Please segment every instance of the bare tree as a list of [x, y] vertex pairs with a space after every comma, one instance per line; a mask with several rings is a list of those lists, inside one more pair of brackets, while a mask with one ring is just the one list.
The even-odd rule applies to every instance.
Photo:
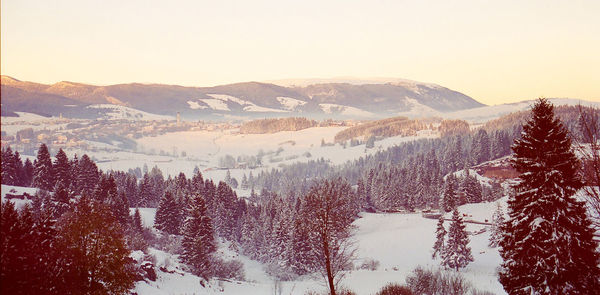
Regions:
[[600, 228], [600, 119], [599, 121], [600, 111], [598, 108], [590, 107], [585, 107], [579, 104], [578, 108], [580, 117], [579, 124], [580, 133], [578, 137], [578, 151], [582, 159], [583, 174], [585, 183], [584, 189], [590, 208], [596, 212], [593, 220], [595, 228]]
[[352, 204], [352, 192], [348, 183], [338, 178], [331, 181], [325, 180], [314, 185], [305, 197], [302, 214], [304, 221], [310, 230], [311, 249], [315, 259], [315, 267], [327, 280], [331, 295], [335, 295], [335, 288], [344, 276], [345, 272], [351, 265], [355, 250], [352, 240], [352, 222], [356, 216], [355, 208]]

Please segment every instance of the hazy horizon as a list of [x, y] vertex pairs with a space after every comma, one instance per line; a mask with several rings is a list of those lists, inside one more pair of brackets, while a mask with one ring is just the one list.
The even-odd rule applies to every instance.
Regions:
[[479, 1], [376, 1], [344, 1], [289, 3], [270, 1], [239, 2], [235, 1], [212, 2], [202, 1], [169, 3], [148, 1], [79, 1], [65, 0], [49, 2], [25, 1], [1, 1], [1, 73], [21, 80], [49, 84], [66, 81], [98, 85], [133, 83], [152, 83], [188, 86], [209, 86], [251, 81], [260, 82], [293, 79], [329, 79], [339, 77], [387, 77], [437, 84], [463, 93], [485, 104], [492, 105], [541, 97], [566, 97], [600, 102], [600, 18], [600, 1], [544, 1], [483, 3]]

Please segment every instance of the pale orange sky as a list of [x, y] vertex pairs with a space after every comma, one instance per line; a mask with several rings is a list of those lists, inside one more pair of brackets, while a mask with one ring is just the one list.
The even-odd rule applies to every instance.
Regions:
[[2, 0], [1, 5], [1, 73], [23, 80], [48, 83], [64, 80], [95, 84], [108, 84], [138, 82], [204, 86], [245, 81], [259, 81], [292, 78], [326, 78], [342, 76], [367, 77], [394, 77], [434, 83], [462, 92], [486, 104], [496, 104], [540, 97], [567, 97], [600, 101], [600, 1], [312, 1], [112, 1], [56, 1]]

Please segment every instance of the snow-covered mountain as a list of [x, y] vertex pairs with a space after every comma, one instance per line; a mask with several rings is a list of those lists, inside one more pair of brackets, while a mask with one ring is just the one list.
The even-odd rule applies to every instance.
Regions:
[[98, 108], [89, 108], [90, 105], [112, 105], [126, 107], [147, 113], [174, 117], [179, 112], [184, 118], [197, 119], [215, 119], [233, 116], [243, 118], [294, 116], [302, 116], [316, 118], [351, 118], [362, 119], [387, 117], [426, 110], [430, 113], [444, 113], [484, 106], [482, 104], [463, 94], [438, 85], [399, 79], [353, 79], [305, 80], [309, 83], [294, 83], [283, 86], [271, 83], [248, 82], [210, 87], [187, 87], [172, 85], [150, 84], [141, 84], [137, 83], [99, 86], [70, 82], [60, 82], [51, 85], [22, 81], [6, 76], [2, 76], [2, 116], [10, 115], [16, 112], [25, 112], [56, 116], [62, 113], [64, 117], [87, 118], [111, 117], [98, 112]]

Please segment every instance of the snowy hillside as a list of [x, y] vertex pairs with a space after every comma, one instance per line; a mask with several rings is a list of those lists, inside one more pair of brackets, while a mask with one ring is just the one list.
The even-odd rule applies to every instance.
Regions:
[[112, 104], [98, 104], [87, 106], [88, 109], [93, 109], [97, 110], [101, 114], [104, 119], [113, 120], [119, 120], [123, 119], [130, 120], [173, 120], [175, 117], [154, 114], [142, 111], [132, 108], [124, 106]]
[[[426, 266], [437, 267], [440, 261], [431, 259], [431, 250], [435, 240], [436, 220], [424, 218], [419, 213], [407, 214], [381, 214], [363, 213], [361, 218], [355, 221], [356, 228], [355, 239], [358, 253], [355, 265], [360, 265], [363, 261], [371, 259], [379, 261], [380, 265], [377, 270], [354, 270], [348, 273], [341, 284], [360, 295], [372, 295], [388, 283], [403, 283], [406, 276], [417, 266]], [[276, 279], [265, 273], [262, 264], [237, 254], [221, 243], [220, 250], [226, 256], [242, 260], [246, 274], [246, 281], [212, 281], [205, 289], [198, 284], [199, 278], [181, 270], [181, 266], [176, 262], [178, 258], [163, 251], [153, 249], [149, 252], [155, 256], [159, 266], [171, 260], [170, 269], [176, 270], [174, 274], [160, 272], [157, 282], [138, 282], [135, 289], [141, 294], [173, 294], [173, 292], [182, 292], [200, 294], [225, 294], [229, 295], [246, 294], [265, 294], [272, 293], [275, 286]], [[497, 278], [496, 268], [502, 263], [497, 248], [488, 248], [489, 231], [478, 234], [472, 234], [470, 245], [475, 261], [461, 272], [476, 288], [498, 294], [505, 294]], [[281, 282], [282, 294], [305, 294], [309, 291], [323, 292], [322, 279], [317, 277], [302, 277], [298, 280]], [[490, 219], [497, 202], [465, 205], [459, 208], [460, 212], [479, 220]], [[154, 217], [151, 210], [140, 208], [145, 226], [153, 223]], [[479, 232], [488, 226], [468, 223], [467, 230], [472, 233]], [[506, 198], [497, 201], [506, 208]]]

